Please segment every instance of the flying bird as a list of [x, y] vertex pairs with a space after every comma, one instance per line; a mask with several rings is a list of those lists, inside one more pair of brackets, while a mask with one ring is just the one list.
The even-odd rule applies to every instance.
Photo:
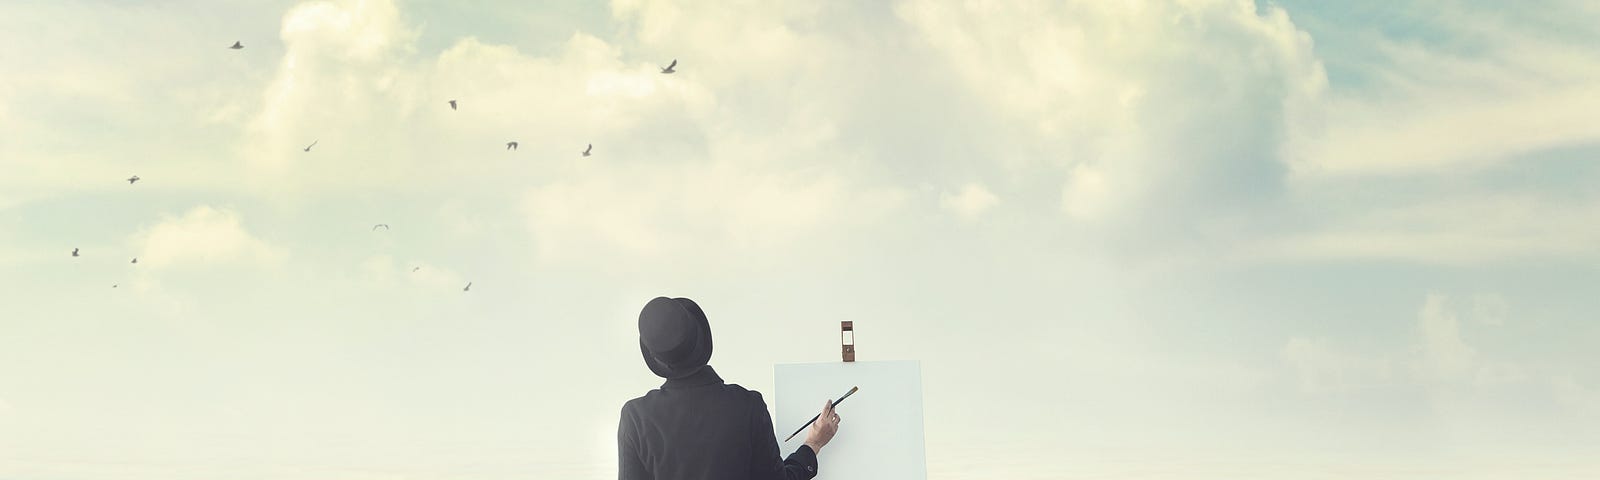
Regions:
[[79, 250], [78, 248], [74, 248], [71, 254], [74, 257], [79, 257]]
[[677, 62], [675, 59], [665, 68], [661, 69], [661, 74], [670, 74], [675, 73], [675, 66]]
[[588, 144], [587, 149], [582, 152], [582, 156], [587, 157], [591, 155], [592, 148], [592, 144]]
[[464, 292], [469, 291], [471, 286], [472, 286], [472, 282], [469, 282], [463, 289]]
[[414, 267], [412, 271], [414, 273], [421, 269], [419, 265], [418, 267]]
[[134, 175], [127, 179], [128, 183], [132, 184], [140, 180], [140, 176]]
[[118, 288], [118, 285], [116, 284], [114, 284], [112, 288]]
[[518, 142], [512, 141], [506, 143], [507, 150], [516, 150], [519, 146]]
[[233, 45], [228, 48], [232, 49], [236, 49], [235, 50], [244, 48], [242, 44], [238, 41], [236, 41]]
[[375, 224], [372, 228], [373, 232], [374, 231], [380, 227], [384, 228], [385, 230], [389, 230], [390, 228], [387, 224], [383, 224], [379, 223], [381, 224]]
[[319, 140], [314, 140], [313, 143], [307, 146], [302, 149], [306, 152], [312, 151], [311, 150], [311, 148], [319, 142]]
[[139, 263], [138, 262], [137, 258], [135, 256], [130, 263], [135, 264]]
[[448, 103], [453, 111], [457, 109], [457, 101], [455, 100], [449, 100]]

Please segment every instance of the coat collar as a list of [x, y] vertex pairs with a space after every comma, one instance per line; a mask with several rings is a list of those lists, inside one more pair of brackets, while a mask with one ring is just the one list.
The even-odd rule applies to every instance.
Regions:
[[701, 368], [696, 372], [688, 376], [675, 379], [668, 379], [662, 386], [663, 389], [682, 388], [711, 385], [719, 385], [723, 383], [723, 379], [719, 376], [711, 366], [707, 365]]

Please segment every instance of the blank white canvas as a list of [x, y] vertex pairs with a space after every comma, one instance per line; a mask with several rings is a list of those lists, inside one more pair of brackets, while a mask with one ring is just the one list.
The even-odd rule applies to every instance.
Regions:
[[836, 399], [854, 386], [860, 389], [836, 409], [842, 420], [837, 435], [820, 452], [817, 480], [926, 480], [920, 363], [916, 361], [889, 361], [885, 362], [845, 362], [775, 365], [776, 411], [773, 423], [782, 454], [787, 455], [804, 443], [806, 431], [786, 442], [782, 440], [822, 410], [825, 399]]

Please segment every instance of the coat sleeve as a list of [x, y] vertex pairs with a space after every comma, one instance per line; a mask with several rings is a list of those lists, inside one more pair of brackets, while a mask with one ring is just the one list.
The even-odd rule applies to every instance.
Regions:
[[751, 417], [751, 441], [753, 457], [750, 462], [752, 470], [750, 478], [757, 480], [810, 480], [817, 474], [818, 462], [816, 455], [809, 446], [802, 445], [785, 459], [780, 460], [780, 452], [766, 404], [758, 392], [751, 392], [753, 397]]
[[653, 476], [646, 469], [641, 459], [638, 447], [637, 422], [629, 405], [624, 405], [619, 422], [618, 437], [618, 453], [619, 457], [618, 474], [619, 480], [653, 480]]

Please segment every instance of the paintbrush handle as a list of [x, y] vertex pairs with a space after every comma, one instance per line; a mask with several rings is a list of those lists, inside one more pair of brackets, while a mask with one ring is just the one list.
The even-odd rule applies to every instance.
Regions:
[[[820, 418], [821, 413], [816, 415], [805, 424], [785, 439], [784, 442], [790, 441], [793, 437], [813, 424], [817, 420]], [[835, 408], [846, 399], [858, 390], [858, 387], [853, 386], [848, 392], [832, 403]]]

